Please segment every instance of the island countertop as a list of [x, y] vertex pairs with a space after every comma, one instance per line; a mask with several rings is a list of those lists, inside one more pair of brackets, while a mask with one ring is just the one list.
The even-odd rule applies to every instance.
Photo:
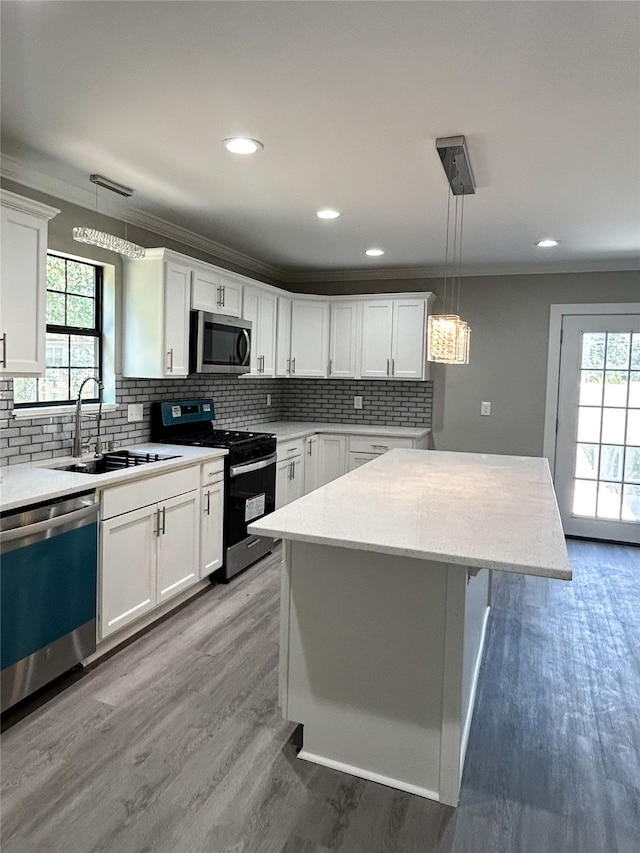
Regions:
[[318, 489], [250, 525], [249, 532], [293, 540], [492, 569], [570, 580], [572, 575], [561, 522], [547, 460], [542, 458], [451, 452], [395, 449]]

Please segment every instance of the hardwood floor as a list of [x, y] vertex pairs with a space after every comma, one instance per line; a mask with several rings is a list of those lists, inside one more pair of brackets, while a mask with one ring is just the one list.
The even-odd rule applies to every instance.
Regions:
[[279, 554], [269, 557], [227, 586], [216, 586], [177, 614], [99, 665], [24, 719], [5, 715], [2, 742], [2, 853], [358, 853], [638, 853], [640, 841], [640, 549], [573, 540], [568, 543], [575, 573], [572, 584], [495, 572], [492, 609], [459, 806], [456, 810], [295, 759], [300, 735], [295, 726], [281, 720], [276, 706], [279, 582]]

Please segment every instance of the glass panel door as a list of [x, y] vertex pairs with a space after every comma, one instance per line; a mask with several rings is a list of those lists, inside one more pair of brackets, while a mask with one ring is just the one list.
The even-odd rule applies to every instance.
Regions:
[[640, 315], [609, 315], [605, 316], [568, 316], [564, 318], [561, 354], [555, 483], [565, 530], [568, 534], [633, 542], [640, 542]]

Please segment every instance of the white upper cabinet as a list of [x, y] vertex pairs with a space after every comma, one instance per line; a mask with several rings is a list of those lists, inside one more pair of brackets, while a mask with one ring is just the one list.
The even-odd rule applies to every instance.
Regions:
[[382, 301], [364, 302], [362, 309], [362, 356], [361, 377], [366, 378], [386, 378], [390, 377], [392, 340], [393, 332], [393, 304], [391, 300]]
[[277, 298], [275, 294], [267, 290], [245, 284], [243, 298], [243, 318], [252, 321], [252, 342], [251, 346], [250, 371], [249, 375], [255, 377], [273, 377], [275, 373], [276, 333], [276, 316]]
[[357, 375], [356, 346], [357, 339], [358, 303], [354, 302], [333, 302], [330, 307], [329, 367], [328, 374], [330, 378], [352, 378]]
[[237, 317], [241, 317], [242, 299], [242, 284], [229, 276], [225, 275], [213, 267], [197, 266], [192, 272], [191, 297], [191, 308], [214, 314], [220, 314]]
[[277, 300], [277, 334], [276, 357], [276, 376], [281, 377], [286, 377], [290, 376], [291, 364], [291, 313], [292, 299], [279, 296]]
[[46, 289], [46, 263], [48, 220], [58, 214], [59, 210], [0, 189], [1, 218], [0, 229], [2, 241], [0, 280], [0, 376], [37, 376], [44, 373], [46, 329], [45, 305]]
[[291, 299], [284, 297], [278, 297], [278, 321], [277, 376], [323, 378], [327, 376], [328, 367], [329, 303], [320, 299]]
[[395, 299], [364, 301], [362, 308], [361, 378], [378, 378], [422, 380], [428, 378], [426, 358], [426, 313], [427, 299], [422, 294], [414, 298], [406, 297]]
[[326, 377], [328, 368], [329, 330], [329, 305], [326, 301], [316, 300], [301, 300], [293, 299], [291, 309], [291, 354], [290, 375], [296, 377]]
[[124, 323], [123, 372], [124, 376], [157, 378], [186, 376], [188, 372], [188, 339], [192, 268], [183, 257], [164, 249], [148, 249], [144, 258], [135, 260], [124, 258]]

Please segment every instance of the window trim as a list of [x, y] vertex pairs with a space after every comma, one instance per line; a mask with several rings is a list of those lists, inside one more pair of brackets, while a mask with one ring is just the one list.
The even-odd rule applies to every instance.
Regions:
[[[45, 334], [52, 333], [67, 335], [96, 337], [98, 341], [98, 379], [104, 383], [105, 374], [104, 355], [104, 332], [105, 284], [107, 277], [107, 266], [92, 259], [83, 258], [47, 249], [47, 258], [56, 257], [68, 262], [80, 263], [93, 267], [95, 272], [95, 287], [94, 306], [95, 326], [91, 327], [70, 326], [55, 324], [46, 324]], [[51, 400], [33, 401], [22, 403], [13, 402], [13, 413], [15, 417], [48, 417], [73, 411], [75, 404], [74, 400], [67, 399], [58, 401]], [[97, 411], [100, 396], [96, 395], [91, 397], [83, 397], [83, 403], [89, 410], [94, 403]], [[73, 368], [69, 364], [68, 371]]]

